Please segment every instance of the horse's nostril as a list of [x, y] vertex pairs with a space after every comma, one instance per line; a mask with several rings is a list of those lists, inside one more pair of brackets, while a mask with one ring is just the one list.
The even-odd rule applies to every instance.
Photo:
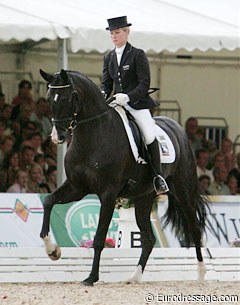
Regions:
[[60, 142], [63, 142], [65, 140], [65, 136], [63, 135], [59, 135], [58, 138]]

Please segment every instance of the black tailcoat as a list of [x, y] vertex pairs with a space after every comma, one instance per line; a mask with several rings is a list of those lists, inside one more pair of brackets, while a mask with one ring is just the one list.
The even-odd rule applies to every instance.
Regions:
[[159, 105], [149, 96], [148, 92], [150, 85], [150, 74], [149, 63], [147, 58], [143, 50], [135, 48], [127, 42], [126, 46], [122, 55], [120, 66], [118, 66], [116, 53], [115, 49], [111, 51], [104, 56], [103, 72], [102, 77], [102, 89], [106, 94], [108, 98], [114, 89], [114, 94], [119, 93], [124, 93], [128, 95], [130, 100], [129, 104], [132, 108], [137, 109], [145, 109], [152, 108]]

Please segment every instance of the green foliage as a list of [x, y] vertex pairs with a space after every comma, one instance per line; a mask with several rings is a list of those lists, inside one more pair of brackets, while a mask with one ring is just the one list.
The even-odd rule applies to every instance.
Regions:
[[[115, 208], [119, 209], [122, 208], [128, 209], [129, 208], [134, 207], [134, 204], [132, 200], [127, 198], [120, 198], [116, 200]], [[158, 200], [157, 196], [154, 200], [152, 211], [158, 210], [157, 209]]]

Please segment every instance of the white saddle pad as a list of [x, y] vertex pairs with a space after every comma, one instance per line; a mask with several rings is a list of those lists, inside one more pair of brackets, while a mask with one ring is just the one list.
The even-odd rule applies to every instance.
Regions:
[[[172, 163], [175, 161], [176, 155], [174, 147], [169, 137], [164, 130], [157, 125], [155, 125], [156, 129], [156, 133], [155, 134], [157, 139], [159, 143], [160, 155], [161, 159], [161, 163]], [[122, 119], [128, 138], [135, 160], [139, 163], [146, 163], [146, 161], [140, 157], [136, 143], [135, 143], [131, 128], [130, 128], [126, 114], [123, 108], [119, 106], [115, 107], [115, 109], [118, 113]]]

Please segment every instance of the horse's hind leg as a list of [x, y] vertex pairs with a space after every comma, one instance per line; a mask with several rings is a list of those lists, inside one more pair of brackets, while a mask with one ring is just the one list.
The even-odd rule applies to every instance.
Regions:
[[[186, 244], [184, 246], [189, 247], [193, 242], [196, 249], [196, 254], [198, 262], [198, 280], [203, 282], [206, 270], [201, 251], [202, 235], [202, 231], [205, 224], [205, 214], [206, 210], [205, 209], [204, 202], [198, 194], [198, 190], [196, 185], [194, 185], [194, 179], [188, 183], [191, 183], [190, 188], [193, 191], [189, 192], [184, 183], [187, 179], [182, 178], [175, 181], [171, 181], [170, 186], [175, 192], [176, 196], [171, 194], [168, 195], [169, 203], [167, 213], [167, 223], [172, 222], [173, 227], [177, 230], [179, 234]], [[181, 174], [184, 178], [184, 173]]]
[[202, 240], [202, 235], [201, 231], [198, 226], [196, 219], [194, 222], [194, 215], [196, 218], [196, 211], [193, 211], [192, 215], [193, 219], [192, 217], [189, 221], [189, 225], [192, 233], [192, 238], [195, 245], [197, 259], [198, 261], [198, 280], [199, 282], [203, 282], [205, 277], [206, 271], [205, 263], [204, 263], [202, 254], [201, 250]]
[[202, 257], [201, 248], [200, 246], [196, 246], [196, 251], [198, 262], [198, 281], [200, 282], [204, 282], [205, 276], [205, 275], [207, 271], [205, 264]]
[[66, 203], [77, 200], [79, 200], [86, 194], [82, 195], [81, 196], [81, 192], [74, 192], [72, 189], [71, 184], [67, 181], [65, 181], [63, 185], [56, 190], [55, 192], [50, 194], [45, 198], [43, 206], [44, 206], [44, 211], [42, 228], [41, 230], [40, 237], [43, 238], [44, 243], [46, 252], [48, 255], [52, 260], [56, 260], [60, 258], [61, 254], [60, 248], [55, 244], [52, 243], [49, 233], [50, 229], [50, 217], [52, 209], [55, 204], [59, 204]]
[[134, 273], [127, 282], [138, 282], [140, 281], [147, 262], [156, 240], [155, 236], [154, 236], [152, 228], [150, 219], [153, 202], [156, 196], [154, 193], [149, 195], [136, 199], [135, 204], [135, 211], [136, 221], [141, 233], [142, 252], [138, 263], [137, 268]]
[[206, 271], [206, 269], [201, 250], [202, 242], [202, 233], [205, 227], [206, 213], [205, 203], [201, 196], [197, 194], [196, 195], [197, 191], [191, 196], [191, 200], [189, 201], [191, 205], [187, 209], [185, 208], [186, 217], [188, 222], [188, 226], [189, 226], [192, 238], [192, 240], [194, 243], [196, 251], [196, 255], [198, 262], [198, 281], [203, 282], [205, 277]]
[[205, 263], [204, 263], [202, 254], [201, 250], [202, 240], [202, 234], [197, 224], [197, 220], [194, 221], [194, 217], [196, 217], [196, 212], [194, 211], [192, 211], [192, 215], [189, 215], [189, 224], [190, 230], [192, 233], [192, 238], [195, 245], [196, 252], [196, 256], [198, 261], [198, 280], [199, 282], [203, 282], [205, 277], [206, 271]]

